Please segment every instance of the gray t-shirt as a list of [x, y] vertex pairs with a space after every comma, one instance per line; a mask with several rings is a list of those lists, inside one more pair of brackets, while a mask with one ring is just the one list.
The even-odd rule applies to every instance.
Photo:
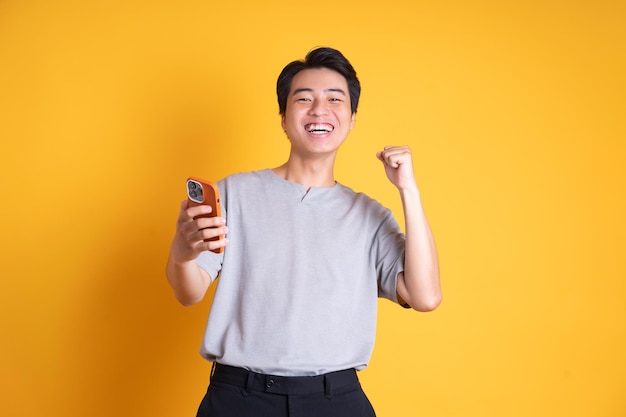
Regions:
[[269, 169], [260, 171], [232, 175], [219, 182], [223, 215], [227, 220], [229, 244], [221, 255], [204, 251], [195, 261], [214, 279], [219, 278], [200, 353], [207, 359], [267, 374], [291, 376], [308, 376], [350, 368], [363, 369], [369, 361], [374, 345], [378, 296], [396, 301], [396, 275], [403, 270], [405, 239], [391, 212], [374, 200], [340, 184], [325, 188], [312, 187], [308, 192], [303, 185], [284, 180]]

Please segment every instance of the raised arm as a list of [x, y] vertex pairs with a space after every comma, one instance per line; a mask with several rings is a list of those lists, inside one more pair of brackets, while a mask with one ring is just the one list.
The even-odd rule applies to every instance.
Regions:
[[384, 150], [377, 153], [378, 159], [382, 161], [388, 178], [399, 190], [402, 202], [405, 220], [406, 246], [404, 271], [398, 275], [397, 290], [398, 296], [415, 310], [422, 311], [432, 311], [441, 303], [442, 297], [440, 282], [437, 252], [433, 236], [422, 205], [420, 194], [414, 176], [411, 151], [408, 146], [386, 146]]

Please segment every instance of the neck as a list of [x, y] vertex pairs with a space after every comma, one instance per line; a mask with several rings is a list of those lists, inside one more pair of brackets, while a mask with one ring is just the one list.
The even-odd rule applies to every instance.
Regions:
[[335, 155], [324, 158], [312, 160], [302, 160], [291, 155], [286, 163], [278, 167], [273, 169], [276, 174], [288, 181], [303, 184], [307, 190], [313, 187], [330, 187], [335, 185], [334, 172], [334, 165]]

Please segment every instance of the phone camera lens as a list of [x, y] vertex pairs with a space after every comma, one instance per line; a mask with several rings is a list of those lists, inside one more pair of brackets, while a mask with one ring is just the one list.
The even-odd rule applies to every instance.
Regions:
[[203, 191], [202, 187], [199, 183], [190, 180], [187, 184], [188, 192], [188, 196], [193, 200], [198, 203], [201, 203], [203, 200]]

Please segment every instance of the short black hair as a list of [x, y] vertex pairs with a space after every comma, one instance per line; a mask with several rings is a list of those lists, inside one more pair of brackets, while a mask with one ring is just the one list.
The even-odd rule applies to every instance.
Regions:
[[327, 47], [321, 47], [310, 51], [306, 56], [304, 60], [293, 61], [284, 67], [278, 78], [276, 88], [280, 115], [285, 115], [287, 103], [287, 99], [290, 92], [293, 78], [296, 74], [305, 69], [327, 68], [336, 71], [346, 79], [349, 92], [352, 114], [356, 113], [360, 96], [361, 88], [355, 69], [342, 53], [335, 49]]

